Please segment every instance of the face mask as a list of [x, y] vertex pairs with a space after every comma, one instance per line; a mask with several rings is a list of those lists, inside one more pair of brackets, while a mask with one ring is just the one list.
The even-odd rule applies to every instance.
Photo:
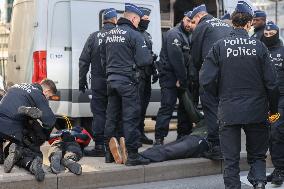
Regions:
[[147, 30], [150, 22], [150, 20], [144, 20], [142, 18], [139, 24], [139, 27], [140, 31], [144, 32], [145, 31]]
[[276, 33], [276, 34], [270, 37], [267, 37], [263, 36], [263, 38], [262, 42], [268, 47], [269, 47], [273, 46], [277, 44], [279, 40], [279, 32]]

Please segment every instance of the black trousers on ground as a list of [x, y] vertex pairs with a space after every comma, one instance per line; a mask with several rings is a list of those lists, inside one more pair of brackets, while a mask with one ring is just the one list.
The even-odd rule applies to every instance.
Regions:
[[[96, 145], [103, 145], [104, 143], [104, 132], [106, 120], [106, 110], [108, 101], [107, 100], [107, 91], [106, 86], [101, 86], [94, 89], [92, 89], [92, 97], [90, 105], [91, 105], [91, 110], [93, 114], [93, 118], [92, 125], [93, 133]], [[100, 81], [103, 82], [106, 85], [106, 81], [105, 80], [104, 81]], [[99, 81], [95, 81], [98, 82], [100, 82]]]
[[139, 130], [142, 136], [143, 134], [144, 136], [144, 126], [145, 126], [144, 122], [146, 114], [146, 111], [150, 101], [151, 95], [151, 75], [150, 78], [146, 79], [141, 79], [139, 83], [139, 93], [141, 108], [140, 121], [139, 126]]
[[111, 137], [115, 137], [118, 129], [116, 128], [120, 127], [120, 120], [122, 119], [123, 132], [125, 139], [126, 147], [128, 151], [133, 151], [137, 152], [140, 135], [139, 129], [138, 129], [140, 117], [140, 102], [138, 84], [130, 82], [118, 81], [110, 81], [108, 84], [108, 99], [107, 114], [107, 118], [105, 130], [105, 136], [107, 145]]
[[176, 105], [177, 98], [179, 99], [178, 112], [177, 111], [178, 117], [177, 131], [178, 135], [187, 135], [191, 133], [192, 128], [192, 124], [187, 114], [183, 104], [182, 101], [182, 91], [175, 87], [171, 88], [161, 88], [161, 106], [158, 112], [156, 121], [155, 132], [155, 138], [157, 139], [161, 139], [167, 136], [169, 131], [169, 124]]
[[80, 146], [77, 142], [73, 141], [69, 142], [60, 141], [56, 141], [52, 143], [48, 152], [48, 159], [50, 160], [53, 155], [57, 152], [62, 153], [62, 157], [66, 159], [71, 159], [75, 161], [79, 161], [83, 156], [82, 150]]
[[224, 158], [224, 172], [223, 174], [225, 186], [226, 189], [241, 189], [241, 185], [239, 173], [240, 173], [239, 163], [240, 159], [241, 143], [241, 129], [243, 128], [246, 135], [246, 143], [247, 157], [247, 161], [250, 166], [250, 170], [248, 176], [249, 182], [253, 185], [260, 181], [266, 182], [266, 153], [268, 149], [269, 139], [269, 127], [267, 123], [260, 123], [258, 124], [232, 125], [228, 126], [222, 126], [220, 130], [220, 140], [221, 148]]
[[284, 108], [280, 107], [279, 106], [278, 111], [280, 114], [281, 115], [279, 120], [273, 124], [271, 126], [270, 145], [270, 153], [273, 165], [276, 168], [284, 170]]
[[218, 99], [215, 97], [203, 91], [200, 95], [202, 106], [202, 110], [203, 108], [205, 122], [208, 128], [208, 133], [207, 140], [213, 144], [214, 145], [219, 145], [219, 125], [217, 121], [218, 102]]
[[159, 146], [155, 146], [144, 151], [140, 154], [144, 157], [151, 160], [151, 162], [160, 162], [170, 160], [189, 158], [195, 158], [200, 157], [202, 153], [208, 150], [208, 145], [205, 139], [205, 138], [195, 135], [189, 135], [181, 138], [173, 142], [163, 145]]

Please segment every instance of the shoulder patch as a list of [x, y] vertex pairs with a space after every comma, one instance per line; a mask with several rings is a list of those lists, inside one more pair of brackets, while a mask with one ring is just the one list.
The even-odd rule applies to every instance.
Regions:
[[172, 44], [179, 47], [180, 45], [181, 47], [181, 44], [177, 38], [175, 38]]

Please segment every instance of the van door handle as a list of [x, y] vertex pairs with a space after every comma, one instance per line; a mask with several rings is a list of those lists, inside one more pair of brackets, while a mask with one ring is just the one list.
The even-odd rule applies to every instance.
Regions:
[[64, 51], [72, 51], [72, 47], [64, 47]]
[[15, 67], [17, 68], [15, 69], [20, 70], [21, 69], [19, 65]]

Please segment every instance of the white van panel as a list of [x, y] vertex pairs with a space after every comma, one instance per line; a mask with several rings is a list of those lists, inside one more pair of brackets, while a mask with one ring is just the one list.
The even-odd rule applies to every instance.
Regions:
[[5, 80], [9, 82], [18, 83], [26, 81], [27, 82], [31, 82], [33, 63], [33, 59], [32, 54], [34, 46], [33, 47], [34, 41], [34, 22], [35, 8], [33, 0], [23, 0], [19, 1], [15, 1], [14, 4], [11, 23], [11, 31], [9, 41], [8, 64], [7, 62], [6, 69]]
[[49, 16], [50, 20], [48, 25], [47, 50], [47, 77], [55, 81], [58, 89], [67, 89], [71, 88], [71, 70], [72, 68], [70, 62], [71, 51], [66, 49], [71, 47], [71, 32], [70, 27], [71, 29], [70, 23], [71, 25], [70, 16], [70, 2], [66, 0], [54, 0], [49, 2]]

